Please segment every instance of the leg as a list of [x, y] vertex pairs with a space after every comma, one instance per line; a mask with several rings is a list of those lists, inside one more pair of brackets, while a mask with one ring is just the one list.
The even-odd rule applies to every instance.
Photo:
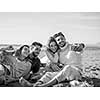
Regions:
[[54, 78], [58, 73], [59, 72], [47, 72], [35, 85], [33, 86], [36, 86], [47, 83], [48, 82]]
[[81, 78], [81, 75], [79, 71], [72, 67], [68, 65], [64, 67], [62, 71], [60, 71], [56, 77], [53, 78], [55, 78], [59, 81], [57, 82], [61, 82], [65, 80], [65, 79], [70, 80], [77, 80]]

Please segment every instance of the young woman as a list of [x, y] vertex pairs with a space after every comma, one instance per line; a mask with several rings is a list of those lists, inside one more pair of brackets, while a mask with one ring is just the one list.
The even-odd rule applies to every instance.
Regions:
[[[27, 76], [30, 72], [31, 68], [31, 64], [27, 59], [28, 56], [30, 52], [29, 50], [29, 46], [28, 45], [24, 45], [19, 49], [17, 50], [15, 56], [5, 54], [7, 53], [5, 52], [3, 52], [4, 59], [3, 59], [1, 63], [3, 63], [1, 64], [7, 68], [9, 68], [9, 70], [10, 74], [8, 75], [6, 75], [7, 81], [6, 79], [6, 83], [10, 83], [9, 82], [17, 80], [17, 81], [22, 77], [26, 78]], [[16, 85], [17, 84], [13, 85], [16, 86]]]
[[[19, 50], [17, 50], [17, 52], [16, 52], [16, 66], [18, 69], [19, 70], [19, 73], [20, 73], [18, 76], [18, 77], [23, 76], [23, 77], [27, 76], [27, 74], [30, 72], [30, 69], [31, 69], [31, 62], [27, 58], [30, 52], [29, 47], [28, 45], [23, 45], [22, 47], [21, 46]], [[19, 66], [19, 69], [17, 65], [18, 64], [21, 65], [21, 66]], [[20, 70], [20, 69], [22, 69]], [[22, 64], [22, 65], [21, 64]], [[21, 67], [22, 66], [22, 67]], [[21, 73], [22, 72], [22, 73]], [[20, 74], [21, 74], [21, 75]]]
[[52, 37], [50, 37], [48, 44], [48, 46], [46, 50], [46, 54], [50, 61], [50, 63], [48, 65], [48, 71], [54, 72], [59, 71], [60, 71], [62, 67], [60, 66], [59, 61], [58, 50], [59, 52], [59, 46], [57, 44], [56, 40]]

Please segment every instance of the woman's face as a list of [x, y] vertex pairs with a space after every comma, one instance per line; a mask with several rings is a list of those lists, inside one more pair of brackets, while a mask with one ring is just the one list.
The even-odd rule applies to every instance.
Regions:
[[27, 57], [29, 55], [30, 51], [28, 47], [24, 46], [21, 52], [21, 54], [23, 57]]
[[50, 45], [50, 47], [48, 47], [52, 50], [50, 51], [56, 52], [57, 50], [57, 44], [55, 42], [51, 42]]

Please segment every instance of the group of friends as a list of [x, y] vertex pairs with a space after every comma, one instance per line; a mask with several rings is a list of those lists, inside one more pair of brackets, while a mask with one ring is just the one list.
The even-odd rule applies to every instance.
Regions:
[[[56, 86], [56, 84], [59, 84], [64, 82], [67, 83], [75, 81], [77, 81], [77, 82], [82, 80], [82, 73], [83, 69], [82, 62], [82, 54], [84, 51], [85, 46], [83, 43], [79, 43], [71, 44], [67, 41], [63, 33], [61, 32], [54, 34], [48, 41], [47, 45], [45, 46], [42, 44], [38, 42], [33, 42], [30, 46], [28, 45], [24, 45], [22, 46], [14, 52], [13, 53], [9, 52], [6, 50], [2, 50], [0, 54], [0, 86], [17, 87], [47, 87]], [[44, 52], [45, 56], [48, 58], [48, 62], [44, 63], [41, 63], [41, 60], [39, 56], [41, 53], [41, 51]]]

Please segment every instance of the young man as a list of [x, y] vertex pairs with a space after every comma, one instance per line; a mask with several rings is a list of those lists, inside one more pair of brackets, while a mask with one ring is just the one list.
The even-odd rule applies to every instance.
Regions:
[[54, 35], [55, 41], [56, 39], [58, 46], [59, 44], [60, 49], [59, 54], [59, 63], [63, 65], [67, 65], [68, 61], [68, 58], [66, 57], [68, 53], [71, 49], [72, 44], [69, 44], [68, 40], [67, 42], [65, 36], [61, 33], [63, 32], [59, 32], [59, 33]]
[[40, 68], [41, 63], [39, 58], [38, 57], [39, 53], [40, 54], [42, 46], [42, 44], [38, 42], [33, 42], [30, 48], [30, 53], [29, 58], [32, 64], [32, 70], [33, 74], [38, 72]]

